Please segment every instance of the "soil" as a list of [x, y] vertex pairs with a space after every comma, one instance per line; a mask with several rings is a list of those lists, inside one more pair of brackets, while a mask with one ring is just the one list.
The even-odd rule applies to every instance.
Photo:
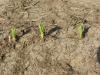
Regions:
[[[100, 75], [100, 0], [0, 0], [0, 75]], [[38, 26], [41, 22], [42, 20], [45, 24], [46, 29], [46, 33], [45, 40], [43, 41], [41, 40]], [[17, 31], [17, 40], [14, 42], [9, 40], [10, 31], [13, 26], [16, 27]], [[77, 29], [77, 24], [80, 24], [78, 23], [83, 23], [85, 27], [85, 33], [84, 38], [80, 38], [79, 33]]]

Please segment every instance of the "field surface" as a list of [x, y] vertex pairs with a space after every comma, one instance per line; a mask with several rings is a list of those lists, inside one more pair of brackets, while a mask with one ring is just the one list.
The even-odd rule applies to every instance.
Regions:
[[[0, 75], [100, 75], [100, 0], [0, 0]], [[46, 29], [45, 41], [41, 40], [38, 26], [40, 25], [41, 21], [43, 21]], [[10, 34], [10, 31], [12, 27], [16, 27], [17, 35], [16, 41], [10, 41], [11, 39], [9, 38]], [[83, 24], [85, 29], [83, 38], [80, 38], [79, 32], [78, 29], [80, 23], [82, 23]]]

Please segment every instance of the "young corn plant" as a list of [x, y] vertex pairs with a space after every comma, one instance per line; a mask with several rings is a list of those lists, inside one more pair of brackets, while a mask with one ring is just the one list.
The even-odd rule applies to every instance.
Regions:
[[80, 38], [83, 38], [84, 36], [84, 29], [85, 31], [83, 23], [80, 23], [79, 26], [78, 31], [79, 29]]
[[16, 41], [17, 31], [16, 33], [16, 28], [14, 27], [12, 28], [11, 29], [11, 35], [12, 41]]
[[41, 39], [43, 39], [44, 41], [46, 30], [45, 32], [45, 27], [43, 22], [41, 22], [39, 26], [39, 30]]

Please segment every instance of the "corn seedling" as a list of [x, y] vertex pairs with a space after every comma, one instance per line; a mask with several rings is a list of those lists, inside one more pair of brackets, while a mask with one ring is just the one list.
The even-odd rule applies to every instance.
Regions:
[[16, 28], [14, 27], [12, 28], [11, 29], [11, 37], [13, 41], [16, 41], [17, 31], [16, 33]]
[[84, 31], [84, 27], [83, 23], [80, 23], [79, 26], [78, 31], [79, 29], [80, 38], [83, 38]]
[[39, 30], [41, 39], [44, 39], [45, 35], [45, 27], [43, 22], [41, 22], [39, 26]]

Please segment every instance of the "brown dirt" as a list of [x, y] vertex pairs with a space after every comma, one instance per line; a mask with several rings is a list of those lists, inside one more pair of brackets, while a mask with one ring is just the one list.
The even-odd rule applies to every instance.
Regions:
[[[98, 0], [47, 0], [0, 0], [0, 75], [100, 75], [100, 7], [100, 1]], [[45, 22], [46, 30], [46, 36], [45, 41], [40, 41], [38, 26], [42, 20], [43, 21]], [[85, 35], [86, 36], [82, 39], [79, 38], [79, 35], [77, 30], [77, 26], [76, 26], [79, 22], [83, 22], [84, 24], [87, 28]], [[17, 42], [9, 42], [8, 39], [9, 33], [12, 26], [15, 26], [17, 29], [17, 34], [18, 38]]]

